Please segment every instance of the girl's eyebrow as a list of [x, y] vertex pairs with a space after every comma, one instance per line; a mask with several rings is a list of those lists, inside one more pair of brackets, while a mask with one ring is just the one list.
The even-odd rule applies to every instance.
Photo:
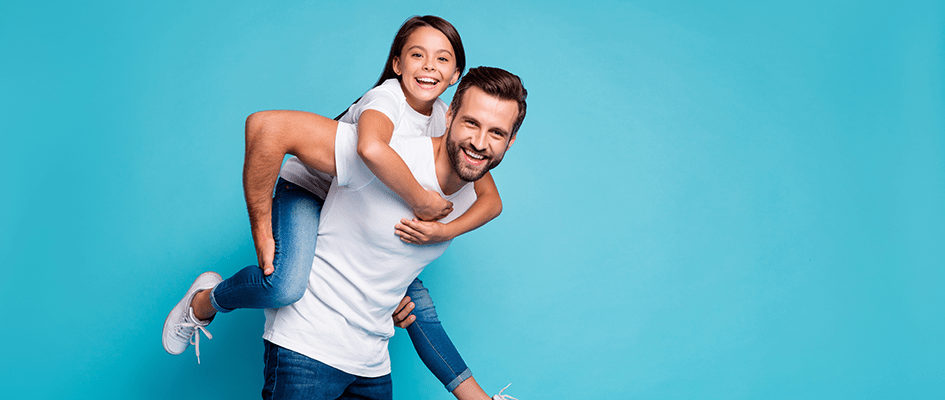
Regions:
[[[415, 49], [415, 48], [421, 50], [426, 51], [426, 50], [423, 46], [419, 45], [414, 45], [407, 49], [407, 51], [409, 51]], [[436, 53], [440, 53], [445, 52], [451, 56], [454, 54], [449, 50], [447, 49], [441, 49], [436, 51]]]

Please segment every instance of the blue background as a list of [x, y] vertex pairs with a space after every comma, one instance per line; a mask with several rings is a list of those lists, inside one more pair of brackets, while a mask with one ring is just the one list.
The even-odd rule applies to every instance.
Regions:
[[[451, 21], [463, 36], [470, 65], [500, 66], [521, 75], [529, 91], [529, 113], [516, 143], [495, 175], [506, 206], [501, 218], [460, 239], [424, 273], [447, 329], [486, 390], [494, 393], [511, 381], [507, 393], [524, 400], [592, 398], [686, 399], [693, 398], [944, 398], [945, 384], [945, 9], [942, 2], [801, 1], [792, 3], [655, 1], [507, 4], [503, 1], [402, 3], [287, 2], [116, 2], [4, 1], [0, 6], [0, 155], [3, 334], [0, 392], [4, 398], [111, 399], [258, 398], [262, 382], [262, 312], [240, 311], [214, 321], [198, 367], [192, 353], [169, 357], [158, 342], [164, 317], [199, 272], [209, 269], [228, 275], [255, 261], [241, 190], [244, 117], [257, 110], [295, 108], [335, 116], [375, 82], [396, 28], [411, 14], [437, 14]], [[391, 343], [396, 399], [452, 398], [420, 363], [402, 330]]]

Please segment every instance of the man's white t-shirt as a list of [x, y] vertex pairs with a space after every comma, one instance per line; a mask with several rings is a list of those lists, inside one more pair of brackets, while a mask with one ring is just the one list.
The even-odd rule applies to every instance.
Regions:
[[[374, 176], [356, 153], [357, 137], [354, 125], [340, 123], [336, 138], [336, 181], [332, 183], [322, 211], [314, 260], [307, 288], [301, 300], [284, 308], [267, 310], [264, 339], [351, 374], [367, 377], [376, 377], [391, 373], [387, 345], [394, 331], [391, 314], [404, 296], [409, 285], [425, 266], [443, 253], [450, 242], [428, 245], [416, 245], [402, 242], [393, 230], [401, 218], [414, 218], [411, 209], [401, 198]], [[447, 223], [465, 212], [476, 199], [474, 184], [467, 184], [450, 196], [443, 195], [437, 180], [431, 139], [424, 137], [395, 137], [390, 145], [406, 163], [417, 180], [424, 188], [437, 191], [453, 204], [454, 210], [440, 222]]]
[[[436, 137], [443, 135], [446, 129], [445, 122], [445, 116], [448, 106], [438, 97], [435, 102], [430, 116], [426, 116], [411, 108], [407, 102], [400, 83], [397, 79], [388, 79], [380, 85], [370, 90], [357, 102], [350, 107], [340, 121], [356, 125], [362, 113], [369, 109], [381, 112], [390, 119], [394, 126], [392, 138], [399, 137], [413, 137], [417, 136]], [[295, 157], [292, 157], [285, 162], [280, 172], [281, 177], [308, 190], [324, 200], [331, 182], [331, 176], [323, 173], [307, 166]]]

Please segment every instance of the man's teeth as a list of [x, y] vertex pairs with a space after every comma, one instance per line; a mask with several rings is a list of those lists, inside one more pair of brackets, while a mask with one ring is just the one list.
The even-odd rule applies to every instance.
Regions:
[[464, 150], [465, 154], [469, 156], [471, 158], [478, 160], [480, 160], [484, 158], [484, 156], [474, 153], [473, 153], [468, 150]]

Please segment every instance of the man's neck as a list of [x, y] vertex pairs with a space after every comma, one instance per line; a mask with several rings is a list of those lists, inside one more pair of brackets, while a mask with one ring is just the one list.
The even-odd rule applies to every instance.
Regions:
[[438, 137], [432, 138], [434, 154], [434, 160], [437, 179], [441, 189], [445, 195], [451, 195], [463, 187], [467, 182], [461, 179], [451, 166], [446, 145], [445, 135]]

